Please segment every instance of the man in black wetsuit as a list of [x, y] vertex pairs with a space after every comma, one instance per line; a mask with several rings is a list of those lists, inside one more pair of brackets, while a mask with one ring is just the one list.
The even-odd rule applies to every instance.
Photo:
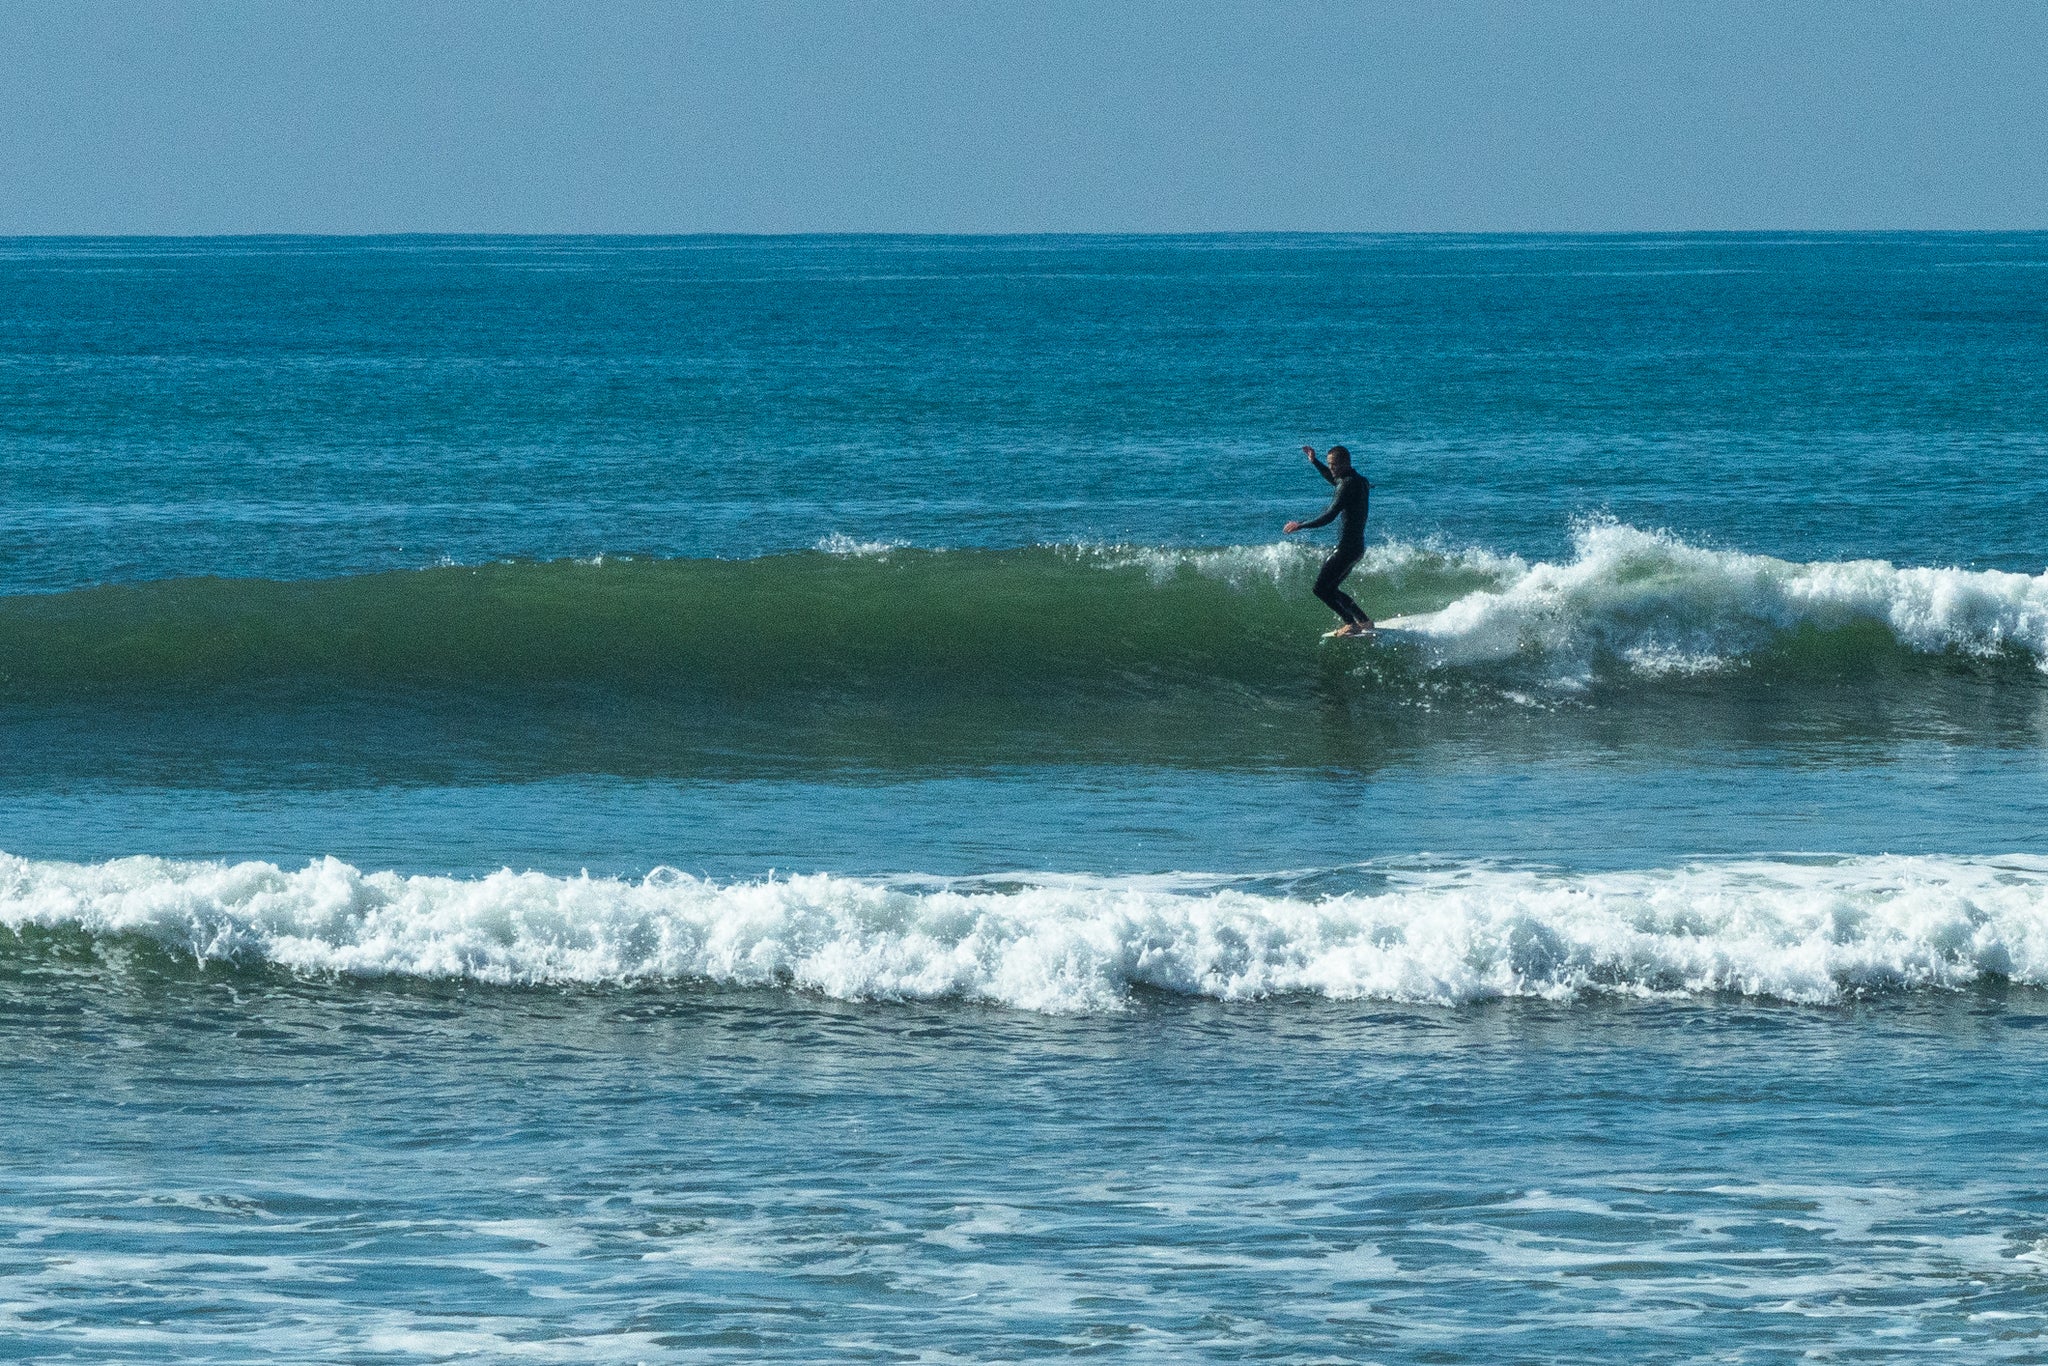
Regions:
[[1369, 482], [1353, 469], [1348, 449], [1340, 445], [1329, 448], [1327, 468], [1318, 458], [1313, 447], [1303, 447], [1312, 467], [1336, 489], [1334, 499], [1325, 511], [1309, 521], [1290, 521], [1283, 526], [1284, 535], [1321, 527], [1341, 517], [1338, 547], [1323, 563], [1312, 590], [1344, 622], [1334, 634], [1344, 636], [1370, 634], [1374, 629], [1372, 620], [1340, 586], [1364, 553], [1364, 529], [1369, 513]]

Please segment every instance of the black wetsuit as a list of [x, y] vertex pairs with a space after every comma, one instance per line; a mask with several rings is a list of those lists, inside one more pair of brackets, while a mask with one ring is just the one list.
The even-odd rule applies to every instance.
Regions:
[[1370, 619], [1350, 596], [1342, 591], [1341, 583], [1364, 554], [1364, 531], [1369, 512], [1369, 482], [1354, 470], [1339, 477], [1318, 463], [1318, 472], [1335, 486], [1335, 495], [1329, 507], [1317, 517], [1301, 524], [1301, 530], [1319, 528], [1341, 517], [1340, 534], [1336, 550], [1325, 560], [1314, 583], [1313, 592], [1347, 624], [1370, 624]]

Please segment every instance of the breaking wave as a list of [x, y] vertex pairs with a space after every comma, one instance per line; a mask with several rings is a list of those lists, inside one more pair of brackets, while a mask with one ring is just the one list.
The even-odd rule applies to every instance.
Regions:
[[1354, 890], [1318, 898], [1271, 879], [1017, 877], [998, 882], [875, 881], [820, 875], [720, 884], [664, 869], [637, 881], [506, 872], [473, 880], [365, 872], [330, 858], [291, 871], [266, 863], [179, 863], [138, 856], [90, 866], [0, 857], [0, 960], [52, 935], [82, 936], [95, 945], [137, 941], [206, 963], [262, 964], [310, 975], [467, 979], [507, 985], [699, 983], [802, 990], [850, 1000], [968, 1000], [1048, 1012], [1115, 1011], [1138, 989], [1231, 1001], [1295, 996], [1458, 1005], [1487, 999], [1681, 996], [1728, 993], [1806, 1003], [1999, 981], [2048, 986], [2048, 859], [1867, 858], [1745, 861], [1593, 875], [1475, 865], [1351, 870]]
[[1440, 647], [1445, 662], [1467, 664], [1529, 655], [1587, 665], [1608, 657], [1642, 673], [1703, 672], [1774, 655], [1789, 659], [1799, 643], [1830, 635], [1851, 635], [1841, 653], [1856, 653], [1873, 632], [1884, 644], [1917, 655], [2016, 656], [2048, 666], [2048, 575], [1897, 566], [1880, 560], [1800, 563], [1691, 545], [1669, 534], [1599, 523], [1578, 530], [1573, 559], [1563, 564], [1514, 562], [1502, 568], [1499, 585], [1465, 594], [1432, 615], [1421, 629]]
[[[66, 699], [242, 685], [460, 690], [570, 684], [713, 698], [743, 708], [779, 697], [1152, 696], [1164, 687], [1273, 699], [1294, 695], [1305, 672], [1355, 666], [1368, 655], [1317, 640], [1328, 618], [1308, 593], [1319, 550], [1300, 543], [1215, 549], [1076, 547], [935, 551], [838, 540], [810, 552], [739, 561], [610, 559], [440, 567], [324, 581], [180, 580], [0, 599], [0, 700]], [[1353, 594], [1379, 617], [1423, 616], [1405, 645], [1371, 653], [1373, 681], [1383, 687], [1460, 673], [1512, 673], [1520, 684], [1572, 689], [1599, 682], [1758, 669], [1800, 677], [1960, 659], [2048, 667], [2048, 575], [1897, 566], [1881, 561], [1799, 563], [1694, 545], [1668, 534], [1608, 523], [1579, 528], [1571, 559], [1556, 563], [1394, 541], [1373, 547], [1351, 582]]]

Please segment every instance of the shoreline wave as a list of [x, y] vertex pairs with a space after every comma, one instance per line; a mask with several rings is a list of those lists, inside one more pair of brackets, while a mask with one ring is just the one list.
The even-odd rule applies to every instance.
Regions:
[[638, 881], [503, 871], [477, 880], [363, 871], [329, 857], [290, 871], [268, 863], [182, 863], [141, 856], [90, 865], [0, 859], [0, 956], [21, 952], [40, 934], [146, 944], [199, 964], [264, 965], [314, 977], [456, 979], [522, 987], [591, 984], [782, 988], [853, 1001], [959, 1000], [1061, 1014], [1118, 1011], [1140, 990], [1227, 1001], [1310, 998], [1458, 1005], [1485, 1000], [1742, 996], [1813, 1005], [1994, 982], [2048, 986], [2048, 857], [1748, 859], [1598, 875], [1468, 864], [1370, 869], [1357, 891], [1305, 897], [1267, 879], [1015, 877], [999, 882], [884, 881], [819, 874], [721, 884], [663, 868]]

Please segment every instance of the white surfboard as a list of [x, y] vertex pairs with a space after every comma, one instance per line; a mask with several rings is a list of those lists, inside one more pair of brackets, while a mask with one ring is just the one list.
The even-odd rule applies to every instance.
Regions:
[[1434, 614], [1401, 615], [1376, 622], [1372, 631], [1361, 635], [1339, 635], [1339, 629], [1324, 633], [1323, 638], [1327, 640], [1355, 640], [1365, 642], [1379, 641], [1385, 643], [1416, 643], [1429, 634], [1427, 628]]

